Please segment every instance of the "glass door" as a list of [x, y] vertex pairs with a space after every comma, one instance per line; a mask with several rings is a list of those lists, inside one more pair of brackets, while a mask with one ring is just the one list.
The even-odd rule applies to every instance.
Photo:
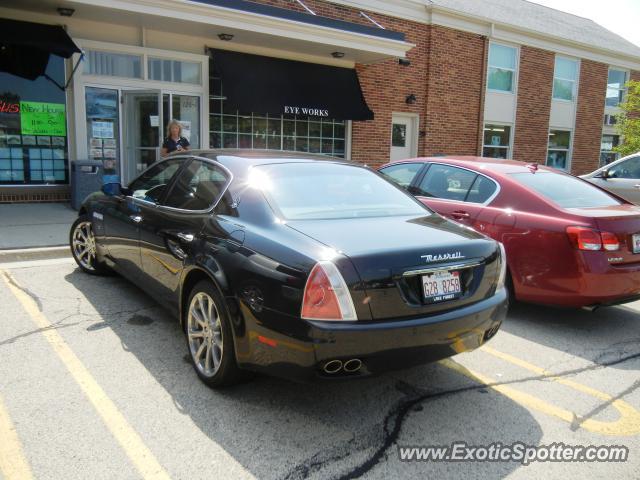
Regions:
[[123, 182], [125, 185], [160, 158], [159, 154], [163, 136], [162, 131], [163, 108], [161, 90], [145, 90], [143, 91], [122, 91], [123, 105], [124, 154], [123, 177]]

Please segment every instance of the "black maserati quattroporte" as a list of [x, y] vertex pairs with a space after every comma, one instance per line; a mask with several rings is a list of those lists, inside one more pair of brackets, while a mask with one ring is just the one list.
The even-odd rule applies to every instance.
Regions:
[[495, 334], [506, 314], [505, 259], [502, 245], [436, 214], [371, 169], [342, 160], [312, 155], [218, 150], [193, 152], [170, 157], [151, 166], [127, 186], [112, 183], [86, 199], [70, 232], [71, 252], [82, 270], [93, 275], [115, 270], [173, 311], [183, 326], [194, 370], [207, 385], [215, 387], [234, 383], [245, 369], [301, 380], [358, 377], [444, 358], [479, 346]]

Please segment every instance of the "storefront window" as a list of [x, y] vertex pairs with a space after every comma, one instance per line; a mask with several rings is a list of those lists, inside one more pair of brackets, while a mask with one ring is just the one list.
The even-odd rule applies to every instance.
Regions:
[[99, 160], [103, 161], [105, 175], [118, 173], [119, 124], [118, 91], [113, 89], [86, 87], [85, 94], [87, 133], [89, 157], [93, 160]]
[[89, 50], [85, 54], [83, 70], [85, 75], [92, 75], [111, 76], [131, 78], [142, 78], [142, 56], [135, 55]]
[[148, 73], [149, 79], [161, 81], [178, 83], [201, 84], [201, 63], [166, 59], [152, 58], [148, 58]]
[[571, 132], [562, 130], [550, 130], [549, 135], [548, 152], [547, 165], [551, 167], [568, 170], [569, 162], [570, 143], [571, 137]]
[[210, 148], [263, 149], [318, 153], [345, 158], [346, 125], [345, 121], [300, 115], [280, 115], [245, 112], [231, 112], [224, 109], [224, 98], [222, 82], [218, 77], [212, 77], [210, 83], [211, 92], [210, 99]]
[[510, 157], [510, 153], [509, 149], [510, 145], [510, 138], [511, 126], [499, 125], [486, 124], [484, 129], [483, 157], [506, 159]]
[[610, 163], [619, 158], [619, 154], [615, 153], [612, 148], [619, 146], [619, 135], [603, 135], [601, 143], [600, 166], [603, 166]]
[[[2, 72], [0, 76], [0, 130], [0, 184], [68, 184], [68, 155], [65, 98], [65, 92], [42, 76], [35, 80], [29, 80]], [[52, 55], [47, 66], [46, 74], [60, 84], [65, 84], [64, 60], [60, 57]]]

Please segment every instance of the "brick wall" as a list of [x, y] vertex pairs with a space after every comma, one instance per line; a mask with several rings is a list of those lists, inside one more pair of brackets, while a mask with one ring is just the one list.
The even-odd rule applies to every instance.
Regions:
[[[426, 25], [370, 12], [366, 13], [386, 28], [405, 33], [407, 41], [417, 46], [407, 53], [412, 65], [404, 68], [393, 59], [373, 65], [356, 65], [367, 104], [376, 113], [373, 121], [353, 122], [352, 137], [352, 159], [374, 166], [389, 160], [391, 119], [393, 112], [419, 113], [419, 128], [424, 135], [419, 136], [418, 155], [451, 154], [481, 154], [487, 48], [487, 39], [482, 36], [434, 25]], [[513, 156], [516, 160], [546, 162], [555, 53], [531, 47], [521, 46]], [[598, 166], [608, 65], [582, 59], [573, 144], [572, 173], [583, 173], [593, 170]], [[323, 0], [304, 0], [306, 5], [320, 15], [370, 26], [370, 22], [360, 15], [360, 10], [333, 4]], [[291, 0], [253, 0], [261, 3], [304, 12], [303, 7]], [[412, 92], [418, 99], [414, 105], [406, 105], [405, 99]], [[640, 72], [632, 72], [632, 78], [640, 80]]]
[[549, 121], [551, 105], [553, 76], [554, 70], [554, 53], [531, 47], [521, 46], [520, 53], [519, 76], [517, 90], [516, 128], [514, 137], [512, 157], [516, 160], [545, 164], [547, 155]]
[[578, 175], [588, 173], [598, 168], [600, 152], [608, 72], [608, 64], [582, 59], [580, 67], [576, 116], [571, 167], [571, 173]]
[[[397, 58], [374, 64], [356, 66], [363, 92], [368, 105], [375, 115], [375, 120], [352, 122], [352, 160], [376, 166], [389, 162], [390, 153], [392, 112], [419, 114], [419, 129], [424, 131], [427, 94], [427, 86], [430, 26], [368, 11], [368, 15], [387, 29], [404, 33], [407, 42], [417, 45], [406, 54], [412, 65], [407, 67], [399, 65]], [[373, 27], [374, 25], [360, 15], [360, 10], [333, 4], [319, 0], [304, 0], [305, 4], [317, 14], [325, 17], [344, 20]], [[299, 4], [290, 0], [255, 0], [259, 3], [305, 12]], [[418, 154], [423, 155], [425, 151], [425, 137], [418, 136]], [[414, 94], [417, 99], [416, 104], [408, 105], [405, 100], [408, 94]], [[464, 50], [464, 45], [460, 45], [460, 51]]]
[[424, 154], [428, 155], [441, 154], [456, 154], [477, 155], [479, 146], [479, 126], [482, 122], [482, 116], [485, 79], [486, 51], [486, 39], [482, 36], [433, 25], [430, 32], [429, 63], [427, 82], [428, 86], [428, 95], [426, 113], [426, 133]]

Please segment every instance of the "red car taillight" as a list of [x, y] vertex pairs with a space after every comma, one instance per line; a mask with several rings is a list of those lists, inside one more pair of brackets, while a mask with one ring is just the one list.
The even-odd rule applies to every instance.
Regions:
[[308, 278], [304, 291], [301, 315], [302, 319], [335, 321], [344, 320], [357, 320], [355, 309], [347, 286], [342, 276], [335, 265], [329, 261], [321, 261], [314, 266]]
[[608, 232], [601, 232], [587, 227], [571, 226], [566, 229], [567, 234], [574, 247], [580, 250], [595, 251], [603, 250], [612, 251], [618, 250], [620, 246], [618, 238], [615, 234]]

